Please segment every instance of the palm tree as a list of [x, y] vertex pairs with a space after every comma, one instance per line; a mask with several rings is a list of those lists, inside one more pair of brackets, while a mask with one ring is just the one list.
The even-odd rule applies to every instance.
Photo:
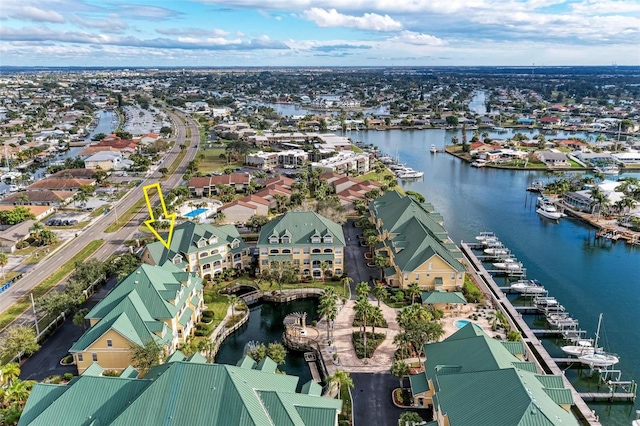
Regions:
[[87, 308], [83, 308], [76, 312], [76, 313], [73, 318], [73, 324], [82, 327], [83, 331], [86, 329], [86, 322], [85, 318], [89, 311]]
[[11, 386], [12, 382], [19, 377], [20, 373], [20, 368], [18, 364], [14, 362], [10, 363], [4, 365], [0, 367], [0, 384], [5, 384]]
[[36, 222], [29, 228], [29, 232], [33, 235], [34, 239], [38, 242], [38, 245], [40, 245], [42, 232], [45, 229], [41, 222]]
[[234, 294], [232, 294], [227, 296], [232, 309], [232, 317], [235, 317], [235, 308], [236, 304], [240, 302], [240, 298], [236, 295]]
[[368, 235], [365, 240], [365, 244], [370, 247], [370, 254], [373, 259], [375, 245], [376, 246], [379, 242], [379, 238], [375, 235]]
[[382, 313], [382, 311], [379, 307], [373, 306], [370, 305], [370, 309], [368, 313], [369, 324], [370, 323], [372, 327], [372, 333], [375, 334], [375, 328], [376, 324], [380, 324], [379, 325], [384, 323], [384, 317]]
[[417, 282], [411, 282], [406, 289], [406, 291], [407, 295], [411, 297], [411, 304], [413, 305], [415, 302], [415, 297], [420, 295], [422, 291]]
[[75, 206], [77, 207], [77, 203], [80, 202], [82, 203], [88, 201], [89, 197], [89, 195], [82, 191], [78, 191], [73, 197], [74, 205]]
[[342, 281], [343, 287], [343, 297], [347, 297], [347, 292], [346, 290], [347, 286], [351, 286], [349, 285], [354, 282], [353, 278], [352, 278], [348, 276], [344, 276], [341, 281]]
[[385, 300], [388, 295], [388, 293], [385, 287], [381, 285], [375, 285], [373, 291], [374, 297], [376, 297], [378, 305], [378, 307], [380, 307], [380, 303]]
[[378, 254], [374, 256], [373, 260], [373, 264], [380, 269], [380, 281], [383, 281], [384, 275], [384, 268], [388, 266], [388, 261], [387, 257]]
[[345, 371], [337, 369], [333, 375], [328, 378], [328, 383], [336, 383], [338, 386], [338, 397], [340, 398], [343, 386], [346, 388], [353, 388], [354, 386], [353, 380], [350, 378], [350, 374]]
[[358, 299], [363, 298], [367, 298], [371, 290], [371, 289], [368, 283], [364, 281], [361, 281], [361, 282], [357, 284], [355, 289]]
[[325, 317], [326, 322], [327, 340], [330, 339], [330, 332], [329, 328], [331, 322], [336, 319], [337, 313], [337, 300], [338, 296], [332, 288], [326, 288], [320, 298], [319, 311], [320, 315]]
[[394, 338], [393, 343], [397, 346], [400, 351], [400, 358], [407, 358], [411, 352], [406, 350], [412, 347], [411, 342], [410, 336], [405, 332], [399, 332]]
[[321, 261], [320, 266], [320, 268], [322, 272], [322, 282], [325, 283], [326, 281], [326, 275], [327, 273], [330, 269], [329, 263], [326, 261]]
[[404, 377], [409, 376], [411, 372], [409, 364], [403, 361], [397, 361], [392, 364], [391, 369], [391, 373], [399, 379], [399, 386], [402, 390], [403, 384]]
[[4, 268], [8, 263], [9, 259], [7, 255], [4, 253], [0, 253], [0, 268], [2, 272], [2, 275], [3, 281], [5, 277]]

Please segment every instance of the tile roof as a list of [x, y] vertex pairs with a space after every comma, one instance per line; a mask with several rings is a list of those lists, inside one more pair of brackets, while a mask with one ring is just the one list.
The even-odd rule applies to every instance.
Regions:
[[28, 190], [11, 194], [1, 200], [0, 203], [5, 204], [21, 203], [20, 199], [22, 196], [26, 196], [30, 203], [58, 203], [73, 197], [75, 193], [74, 191], [52, 191]]
[[38, 190], [45, 189], [62, 190], [77, 189], [84, 185], [91, 185], [95, 183], [95, 179], [69, 178], [57, 178], [55, 179], [47, 178], [27, 186], [27, 190]]

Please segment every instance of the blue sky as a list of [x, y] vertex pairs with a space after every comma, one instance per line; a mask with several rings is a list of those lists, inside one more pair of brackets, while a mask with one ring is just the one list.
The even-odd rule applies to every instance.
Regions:
[[419, 65], [423, 66], [462, 65], [635, 65], [640, 64], [640, 0], [223, 0], [158, 0], [154, 1], [118, 0], [3, 0], [0, 9], [0, 65], [69, 66], [342, 66]]

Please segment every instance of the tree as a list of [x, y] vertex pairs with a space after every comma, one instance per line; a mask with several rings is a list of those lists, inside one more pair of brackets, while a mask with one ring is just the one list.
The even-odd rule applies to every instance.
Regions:
[[361, 281], [361, 282], [357, 284], [355, 289], [358, 299], [362, 298], [366, 299], [370, 293], [371, 289], [368, 283], [364, 281]]
[[333, 375], [328, 378], [328, 382], [333, 384], [337, 384], [338, 388], [338, 396], [340, 397], [343, 386], [345, 388], [354, 388], [354, 383], [350, 376], [349, 372], [344, 371], [339, 369], [337, 369]]
[[260, 273], [262, 278], [271, 282], [275, 282], [278, 286], [279, 292], [282, 293], [282, 284], [287, 283], [294, 282], [298, 275], [297, 270], [292, 262], [287, 260], [288, 261], [273, 261], [269, 263], [269, 268]]
[[88, 194], [82, 191], [80, 191], [73, 195], [73, 198], [74, 204], [77, 208], [77, 204], [78, 202], [83, 203], [87, 201], [88, 201], [89, 197]]
[[152, 367], [159, 365], [163, 360], [165, 354], [164, 349], [161, 345], [151, 338], [143, 345], [133, 345], [130, 347], [131, 365], [139, 371], [142, 376], [146, 375]]
[[407, 296], [408, 295], [411, 299], [412, 306], [415, 302], [415, 297], [421, 295], [421, 291], [422, 291], [417, 282], [411, 282], [406, 289]]
[[232, 316], [235, 317], [235, 307], [241, 300], [238, 296], [234, 294], [229, 294], [231, 295], [227, 295], [229, 303], [232, 309]]
[[330, 333], [329, 326], [332, 321], [336, 319], [337, 313], [337, 304], [338, 296], [333, 289], [334, 288], [329, 287], [324, 289], [322, 294], [320, 297], [319, 310], [319, 314], [325, 317], [326, 323], [327, 339], [331, 338], [330, 337]]
[[2, 275], [3, 281], [5, 277], [4, 268], [8, 263], [9, 259], [7, 255], [4, 253], [0, 253], [0, 269], [2, 273]]
[[257, 344], [254, 348], [247, 350], [247, 355], [253, 359], [258, 362], [267, 357], [271, 358], [276, 364], [281, 365], [285, 363], [285, 359], [287, 352], [286, 348], [280, 343], [273, 342], [266, 345], [263, 343]]
[[351, 286], [349, 285], [354, 282], [353, 278], [352, 278], [348, 276], [344, 276], [341, 280], [343, 285], [343, 297], [347, 297], [347, 286]]
[[12, 358], [18, 355], [18, 363], [23, 355], [29, 355], [38, 350], [41, 346], [37, 343], [35, 330], [29, 326], [21, 325], [11, 327], [7, 330], [2, 341], [0, 343], [0, 352], [3, 357]]
[[410, 365], [403, 361], [395, 361], [391, 367], [391, 373], [399, 379], [399, 386], [402, 390], [403, 386], [404, 377], [409, 376], [411, 371], [410, 370]]
[[382, 255], [378, 254], [374, 256], [373, 260], [373, 264], [380, 269], [380, 281], [383, 281], [384, 275], [384, 268], [388, 266], [388, 258]]
[[447, 116], [445, 120], [448, 126], [458, 126], [459, 122], [458, 118], [456, 116], [450, 115], [452, 116]]
[[380, 306], [381, 301], [385, 301], [387, 296], [388, 296], [388, 293], [386, 289], [383, 285], [378, 285], [374, 286], [373, 291], [374, 297], [376, 297], [378, 305], [379, 308]]
[[86, 320], [85, 318], [89, 311], [86, 307], [82, 309], [78, 310], [75, 314], [73, 318], [73, 324], [82, 327], [82, 331], [86, 330]]
[[408, 411], [401, 414], [399, 418], [399, 426], [416, 426], [422, 424], [423, 420], [419, 414], [415, 412]]
[[20, 372], [20, 368], [18, 363], [13, 362], [0, 366], [0, 385], [4, 385], [11, 386], [14, 380], [18, 379]]
[[370, 253], [373, 259], [375, 245], [376, 246], [379, 242], [379, 238], [375, 235], [368, 235], [365, 240], [365, 244], [370, 247]]
[[161, 173], [162, 177], [164, 177], [169, 173], [169, 169], [165, 167], [163, 167], [157, 170], [159, 171], [157, 172]]

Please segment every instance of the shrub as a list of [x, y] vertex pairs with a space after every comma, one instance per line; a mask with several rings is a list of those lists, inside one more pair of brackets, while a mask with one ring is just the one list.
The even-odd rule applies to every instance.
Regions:
[[102, 374], [103, 376], [112, 377], [119, 377], [120, 373], [118, 371], [114, 370], [104, 370]]
[[212, 321], [214, 319], [215, 315], [214, 311], [212, 310], [206, 310], [202, 312], [202, 317], [203, 321], [208, 322]]
[[63, 378], [64, 376], [64, 379], [68, 381], [72, 380], [74, 376], [73, 375], [72, 373], [68, 372], [69, 373], [64, 373]]
[[205, 292], [203, 299], [205, 304], [209, 304], [214, 302], [214, 297], [212, 294], [206, 293]]
[[63, 364], [71, 364], [73, 361], [73, 356], [71, 355], [67, 355], [67, 356], [63, 358]]
[[[385, 335], [381, 333], [375, 333], [367, 332], [367, 338], [366, 355], [370, 358], [375, 350], [385, 339]], [[359, 359], [364, 358], [364, 349], [362, 332], [355, 332], [352, 334], [352, 338], [356, 354]]]

